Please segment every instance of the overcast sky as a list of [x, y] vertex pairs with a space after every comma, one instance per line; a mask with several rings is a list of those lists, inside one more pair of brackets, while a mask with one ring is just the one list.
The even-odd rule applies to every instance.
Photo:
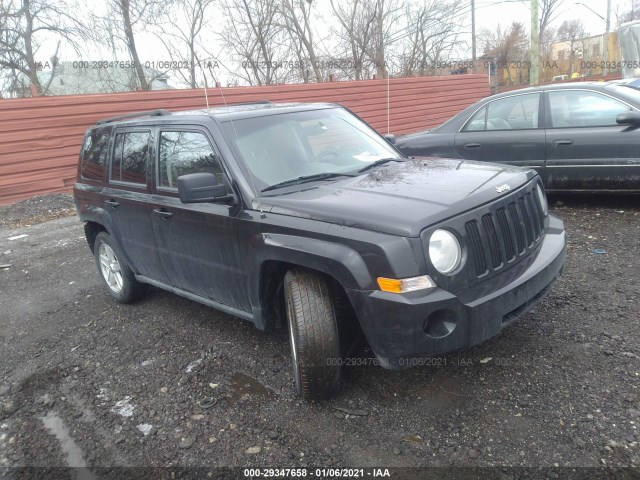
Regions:
[[[498, 24], [506, 25], [513, 21], [521, 21], [530, 29], [530, 1], [476, 0], [477, 12], [477, 26], [494, 30]], [[590, 34], [594, 35], [604, 33], [607, 4], [607, 0], [577, 0], [583, 4], [578, 4], [573, 0], [565, 0], [559, 10], [554, 24], [559, 25], [564, 20], [580, 19]], [[616, 29], [616, 9], [621, 13], [629, 10], [631, 6], [631, 0], [612, 0], [611, 23], [611, 30]], [[603, 18], [586, 8], [589, 7]]]
[[[484, 28], [494, 31], [499, 24], [506, 28], [513, 21], [523, 22], [528, 32], [530, 28], [530, 0], [476, 0], [476, 32], [478, 33]], [[590, 35], [604, 34], [607, 4], [607, 0], [580, 0], [580, 4], [572, 0], [564, 0], [552, 25], [559, 26], [563, 20], [580, 19]], [[168, 56], [159, 44], [157, 38], [150, 34], [139, 33], [136, 37], [141, 61], [166, 60]], [[462, 12], [468, 12], [462, 23], [461, 28], [468, 43], [468, 50], [459, 50], [459, 59], [467, 59], [471, 57], [470, 12], [470, 0], [465, 0], [466, 7]], [[621, 13], [630, 10], [631, 0], [611, 0], [611, 31], [615, 30], [617, 26], [616, 12]], [[96, 46], [81, 54], [83, 60], [112, 60], [112, 53], [107, 49]], [[39, 59], [45, 62], [55, 47], [55, 41], [51, 40], [40, 52]], [[62, 46], [61, 60], [79, 60], [78, 55], [70, 48]], [[324, 43], [331, 41], [327, 26], [319, 24], [316, 39], [328, 38]], [[116, 60], [127, 60], [127, 53], [123, 50], [117, 54]], [[219, 23], [221, 15], [213, 10], [208, 14]], [[225, 85], [226, 79], [224, 71], [220, 70], [219, 79]], [[317, 6], [328, 4], [328, 0], [318, 0]], [[482, 54], [482, 45], [478, 44], [477, 49], [478, 55]], [[92, 6], [88, 4], [89, 8], [100, 9], [99, 4]], [[213, 37], [211, 42], [218, 42]], [[172, 78], [171, 83], [177, 84]]]

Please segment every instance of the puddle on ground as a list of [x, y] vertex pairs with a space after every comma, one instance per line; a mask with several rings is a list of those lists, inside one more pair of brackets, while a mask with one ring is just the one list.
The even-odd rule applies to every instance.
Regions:
[[97, 477], [87, 469], [87, 465], [83, 457], [81, 450], [70, 435], [68, 429], [61, 418], [53, 412], [49, 412], [47, 415], [40, 418], [47, 430], [56, 437], [60, 444], [60, 446], [65, 455], [66, 462], [69, 467], [74, 468], [74, 472], [77, 480], [97, 480]]
[[244, 395], [270, 397], [273, 396], [273, 392], [255, 379], [242, 373], [238, 372], [231, 377], [231, 392], [226, 401], [231, 405], [239, 401]]

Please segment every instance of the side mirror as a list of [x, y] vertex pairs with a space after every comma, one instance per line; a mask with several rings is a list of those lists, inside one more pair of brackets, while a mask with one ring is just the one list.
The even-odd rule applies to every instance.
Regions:
[[616, 122], [621, 125], [633, 125], [635, 126], [640, 125], [640, 112], [634, 111], [628, 111], [622, 113], [617, 116]]
[[233, 196], [227, 194], [227, 190], [226, 185], [217, 183], [216, 176], [211, 173], [201, 172], [197, 173], [183, 175], [177, 178], [177, 184], [180, 201], [183, 203], [201, 203], [227, 200]]
[[384, 137], [390, 144], [394, 145], [396, 144], [396, 140], [395, 135], [391, 134], [385, 134]]

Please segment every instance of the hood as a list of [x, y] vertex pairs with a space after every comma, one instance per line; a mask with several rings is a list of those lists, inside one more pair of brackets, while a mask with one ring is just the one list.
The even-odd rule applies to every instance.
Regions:
[[[275, 213], [303, 217], [336, 224], [416, 238], [424, 228], [508, 194], [529, 181], [537, 174], [533, 171], [510, 166], [464, 160], [456, 160], [422, 157], [399, 163], [392, 163], [357, 177], [325, 183], [311, 183], [302, 190], [259, 198], [261, 209]], [[496, 188], [505, 184], [511, 188], [500, 194]]]

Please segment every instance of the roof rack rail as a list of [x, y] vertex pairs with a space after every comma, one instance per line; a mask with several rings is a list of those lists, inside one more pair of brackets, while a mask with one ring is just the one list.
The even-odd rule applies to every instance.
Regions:
[[106, 119], [100, 120], [95, 125], [100, 125], [110, 123], [112, 122], [129, 118], [134, 118], [148, 116], [161, 116], [170, 115], [171, 113], [170, 111], [163, 109], [158, 109], [150, 111], [137, 112], [115, 116]]

